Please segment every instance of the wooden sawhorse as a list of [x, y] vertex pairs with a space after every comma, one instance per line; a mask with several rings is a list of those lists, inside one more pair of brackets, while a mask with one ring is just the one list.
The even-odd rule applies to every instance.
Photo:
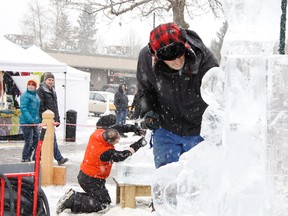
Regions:
[[139, 196], [151, 196], [151, 186], [149, 185], [139, 185], [123, 184], [119, 184], [113, 177], [113, 179], [116, 183], [116, 204], [120, 203], [121, 201], [121, 207], [124, 208], [136, 208], [136, 197]]

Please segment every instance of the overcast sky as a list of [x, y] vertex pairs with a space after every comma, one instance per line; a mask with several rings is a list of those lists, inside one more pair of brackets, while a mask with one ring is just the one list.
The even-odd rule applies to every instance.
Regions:
[[20, 34], [21, 32], [20, 26], [19, 24], [20, 20], [23, 16], [24, 12], [27, 11], [27, 2], [30, 2], [30, 0], [0, 0], [0, 33], [1, 35], [8, 34]]
[[[0, 0], [0, 35], [11, 34], [21, 34], [21, 19], [24, 15], [27, 10], [27, 3], [32, 1], [30, 0]], [[110, 40], [116, 40], [118, 44], [125, 40], [125, 35], [127, 31], [131, 32], [134, 28], [135, 33], [141, 35], [143, 43], [148, 43], [149, 33], [153, 26], [153, 18], [146, 19], [146, 21], [130, 22], [125, 22], [119, 18], [114, 22], [112, 26], [105, 25], [101, 26], [101, 31], [105, 33], [105, 37]], [[195, 30], [201, 37], [207, 45], [210, 43], [211, 39], [215, 34], [219, 27], [219, 22], [216, 22], [211, 15], [207, 15], [207, 16], [195, 19], [194, 21], [189, 22], [190, 26], [190, 29]], [[156, 26], [160, 24], [156, 16]], [[172, 22], [172, 17], [168, 18], [167, 22]], [[113, 33], [117, 30], [117, 36]], [[119, 25], [120, 22], [123, 25]]]

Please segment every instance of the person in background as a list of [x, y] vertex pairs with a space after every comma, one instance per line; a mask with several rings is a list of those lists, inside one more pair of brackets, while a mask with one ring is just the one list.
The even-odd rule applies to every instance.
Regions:
[[[55, 84], [54, 76], [52, 73], [48, 72], [43, 74], [44, 78], [37, 91], [38, 96], [39, 96], [41, 101], [40, 106], [40, 116], [42, 119], [42, 113], [46, 111], [47, 110], [51, 110], [54, 114], [54, 124], [57, 128], [60, 124], [60, 118], [58, 109], [58, 105], [56, 92], [54, 88], [54, 82]], [[68, 158], [64, 158], [59, 150], [56, 135], [56, 133], [54, 133], [54, 158], [58, 163], [58, 165], [62, 165], [68, 161]]]
[[[111, 202], [110, 196], [105, 186], [106, 180], [109, 177], [113, 163], [123, 161], [131, 156], [143, 146], [147, 144], [143, 137], [138, 140], [138, 141], [131, 144], [129, 149], [121, 151], [116, 151], [114, 145], [118, 143], [120, 139], [120, 135], [118, 131], [121, 131], [126, 125], [115, 125], [116, 118], [111, 115], [106, 116], [102, 116], [96, 124], [96, 130], [91, 134], [85, 153], [83, 160], [80, 166], [80, 171], [78, 175], [78, 183], [85, 192], [77, 192], [71, 189], [57, 202], [56, 213], [60, 213], [69, 208], [73, 214], [82, 213], [101, 212], [103, 213], [109, 209], [109, 205]], [[131, 125], [132, 131], [136, 131]], [[112, 127], [117, 126], [117, 130]]]
[[116, 92], [112, 86], [110, 86], [104, 91], [110, 92], [115, 94]]
[[5, 71], [3, 77], [3, 89], [6, 94], [7, 98], [7, 103], [9, 100], [9, 109], [13, 107], [16, 109], [19, 109], [20, 107], [18, 102], [17, 99], [20, 95], [20, 91], [16, 84], [15, 83], [12, 77], [14, 76], [18, 76], [20, 75], [19, 72]]
[[204, 140], [200, 135], [202, 116], [208, 105], [204, 101], [201, 96], [200, 89], [203, 76], [213, 67], [218, 67], [217, 61], [214, 55], [204, 44], [196, 32], [186, 29], [182, 29], [173, 23], [166, 23], [158, 26], [150, 32], [150, 39], [148, 45], [141, 50], [139, 54], [136, 77], [138, 82], [139, 101], [141, 108], [141, 115], [144, 119], [144, 126], [152, 130], [152, 139], [155, 167], [158, 168], [169, 163], [177, 162], [182, 154], [188, 151], [202, 141]]
[[[124, 84], [120, 84], [119, 87], [118, 91], [115, 93], [114, 98], [114, 103], [116, 110], [116, 124], [120, 125], [124, 125], [126, 124], [126, 120], [128, 109], [128, 97], [126, 93], [126, 85]], [[128, 137], [124, 134], [121, 134], [122, 137]]]
[[133, 101], [131, 105], [131, 109], [132, 113], [130, 119], [138, 119], [140, 117], [141, 109], [140, 111], [139, 99], [139, 95], [138, 91], [137, 91], [134, 96]]
[[21, 110], [20, 120], [21, 128], [23, 133], [24, 139], [24, 145], [22, 153], [22, 161], [20, 162], [30, 162], [32, 154], [34, 151], [33, 158], [31, 159], [35, 160], [35, 156], [36, 148], [38, 143], [39, 135], [39, 128], [37, 124], [39, 124], [41, 120], [39, 115], [40, 99], [36, 91], [37, 86], [37, 82], [34, 80], [29, 80], [27, 83], [27, 90], [21, 95], [20, 100], [20, 112]]

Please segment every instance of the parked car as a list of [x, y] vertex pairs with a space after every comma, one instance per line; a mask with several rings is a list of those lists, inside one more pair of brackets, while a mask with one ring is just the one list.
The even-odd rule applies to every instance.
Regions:
[[90, 91], [89, 102], [89, 112], [92, 113], [96, 115], [100, 115], [106, 113], [115, 111], [114, 100], [114, 93], [107, 92], [103, 91]]
[[[115, 109], [114, 100], [114, 93], [103, 91], [90, 91], [89, 102], [89, 113], [93, 113], [93, 114], [98, 116], [105, 113], [115, 113], [116, 107]], [[131, 108], [130, 109], [131, 106], [133, 101], [134, 95], [128, 95], [128, 97], [129, 103], [128, 101], [129, 111]]]
[[106, 91], [110, 92], [115, 93], [117, 92], [119, 88], [119, 84], [104, 84], [100, 90], [102, 91]]
[[[106, 91], [110, 92], [115, 93], [117, 92], [119, 88], [119, 84], [105, 84], [101, 87], [100, 91]], [[130, 85], [132, 86], [128, 86], [127, 93], [129, 95], [134, 95], [136, 93], [137, 89], [136, 85]]]

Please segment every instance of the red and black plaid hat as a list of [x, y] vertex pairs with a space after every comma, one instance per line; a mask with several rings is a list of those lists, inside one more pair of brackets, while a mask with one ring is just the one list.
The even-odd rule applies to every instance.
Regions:
[[[172, 23], [168, 23], [166, 24], [162, 24], [160, 25], [150, 32], [150, 36], [149, 47], [151, 52], [156, 55], [157, 58], [161, 59], [160, 56], [166, 58], [161, 60], [168, 60], [168, 58], [171, 58], [171, 60], [176, 58], [180, 55], [184, 53], [185, 49], [190, 47], [186, 42], [186, 38], [183, 31], [176, 24]], [[157, 51], [161, 51], [161, 55], [157, 55]], [[172, 52], [173, 49], [173, 53], [167, 54], [164, 53], [167, 52]], [[168, 47], [171, 46], [170, 50], [165, 48]], [[165, 56], [168, 54], [170, 56]], [[171, 56], [174, 55], [176, 56]]]

